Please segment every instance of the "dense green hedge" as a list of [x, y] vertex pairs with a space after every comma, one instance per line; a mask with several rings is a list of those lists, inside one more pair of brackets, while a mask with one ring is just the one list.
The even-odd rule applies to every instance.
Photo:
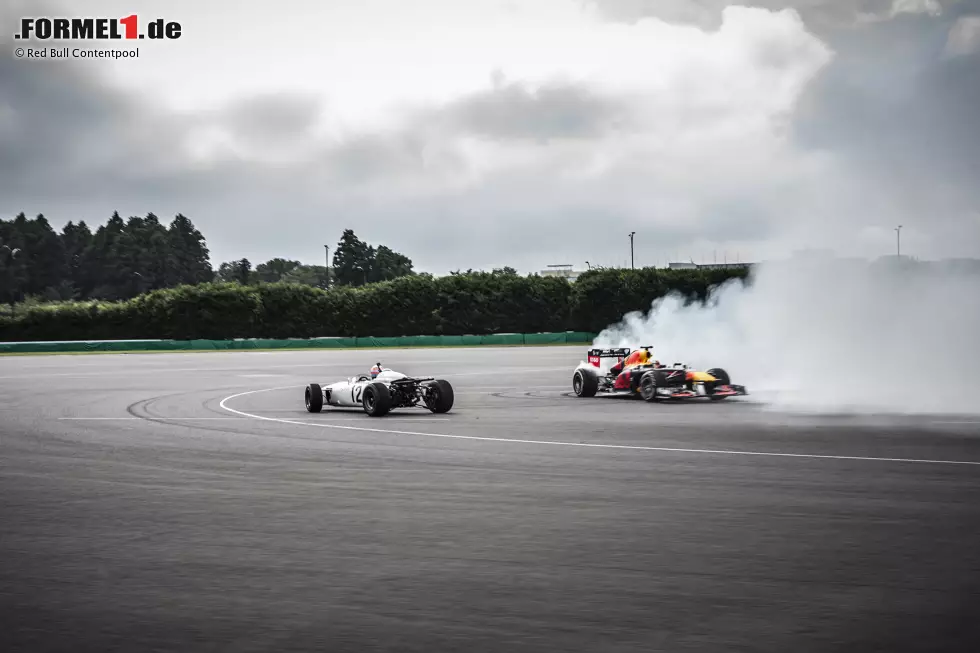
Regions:
[[362, 336], [445, 335], [579, 331], [597, 332], [633, 310], [647, 310], [655, 299], [676, 291], [696, 301], [705, 299], [710, 287], [735, 277], [745, 278], [745, 270], [648, 270], [603, 270], [586, 272], [572, 285], [562, 278], [481, 273], [453, 275], [444, 277], [414, 276], [357, 288], [343, 287], [324, 290], [309, 286], [282, 284], [243, 286], [236, 284], [206, 284], [155, 291], [124, 302], [80, 302], [30, 306], [0, 317], [0, 341], [128, 339], [194, 339], [347, 337]]

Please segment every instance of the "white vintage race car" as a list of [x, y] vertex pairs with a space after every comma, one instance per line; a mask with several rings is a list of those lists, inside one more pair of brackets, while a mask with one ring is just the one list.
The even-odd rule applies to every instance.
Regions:
[[391, 409], [423, 406], [434, 413], [447, 413], [454, 405], [454, 393], [449, 381], [427, 377], [410, 377], [378, 365], [372, 371], [372, 375], [364, 374], [323, 386], [311, 382], [305, 390], [305, 404], [308, 412], [319, 413], [325, 404], [338, 407], [361, 407], [368, 415], [377, 417], [387, 414]]

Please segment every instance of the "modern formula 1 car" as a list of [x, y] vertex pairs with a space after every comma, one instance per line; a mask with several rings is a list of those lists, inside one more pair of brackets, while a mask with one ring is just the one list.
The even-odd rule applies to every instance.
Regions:
[[[665, 399], [709, 398], [715, 400], [749, 394], [744, 386], [731, 384], [728, 373], [722, 368], [713, 368], [704, 372], [694, 370], [679, 362], [669, 367], [651, 359], [649, 346], [632, 351], [628, 348], [606, 349], [592, 349], [588, 351], [588, 362], [583, 361], [574, 371], [572, 383], [575, 394], [580, 397], [592, 397], [599, 393], [638, 396], [649, 402]], [[602, 372], [602, 360], [616, 357], [619, 361], [606, 372]]]
[[309, 384], [305, 390], [305, 404], [308, 412], [319, 413], [325, 404], [338, 407], [361, 407], [370, 416], [379, 417], [388, 413], [393, 409], [423, 406], [434, 413], [447, 413], [454, 405], [454, 390], [448, 381], [431, 377], [413, 377], [385, 368], [379, 362], [371, 375], [363, 374], [324, 386], [314, 383]]

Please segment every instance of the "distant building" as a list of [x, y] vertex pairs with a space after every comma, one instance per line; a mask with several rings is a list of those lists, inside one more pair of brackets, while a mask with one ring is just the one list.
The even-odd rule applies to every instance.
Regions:
[[574, 270], [572, 265], [549, 265], [547, 269], [540, 272], [540, 276], [557, 277], [562, 277], [566, 279], [571, 283], [575, 282], [582, 273], [583, 272]]
[[746, 263], [742, 262], [736, 263], [732, 262], [724, 263], [698, 264], [689, 262], [671, 262], [667, 264], [669, 269], [745, 269], [751, 267], [752, 263]]
[[746, 269], [751, 267], [752, 263], [739, 262], [735, 263], [730, 262], [726, 263], [697, 264], [699, 269]]

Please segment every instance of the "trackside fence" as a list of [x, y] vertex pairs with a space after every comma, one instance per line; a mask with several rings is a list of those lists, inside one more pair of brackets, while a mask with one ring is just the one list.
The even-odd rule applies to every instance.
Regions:
[[380, 337], [325, 337], [304, 339], [160, 340], [45, 341], [33, 342], [10, 342], [0, 343], [0, 353], [50, 353], [134, 351], [202, 351], [276, 349], [326, 349], [381, 348], [501, 346], [529, 346], [575, 344], [587, 345], [592, 343], [596, 334], [585, 332], [561, 332], [531, 333], [511, 333], [484, 335], [447, 335]]

